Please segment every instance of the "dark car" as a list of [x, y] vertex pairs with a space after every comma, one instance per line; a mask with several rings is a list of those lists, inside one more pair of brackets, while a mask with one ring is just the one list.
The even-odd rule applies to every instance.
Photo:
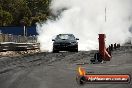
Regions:
[[52, 39], [53, 42], [54, 40], [53, 45], [53, 52], [66, 51], [78, 52], [78, 44], [77, 40], [80, 40], [78, 38], [74, 38], [76, 37], [72, 34], [60, 34], [58, 35], [57, 35], [55, 39]]

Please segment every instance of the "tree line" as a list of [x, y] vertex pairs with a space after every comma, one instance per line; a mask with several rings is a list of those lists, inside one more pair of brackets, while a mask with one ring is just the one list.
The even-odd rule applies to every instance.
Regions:
[[48, 19], [49, 13], [49, 5], [51, 0], [0, 0], [0, 26], [18, 26], [22, 25], [31, 26], [35, 25], [36, 22], [39, 22], [46, 21], [47, 17]]

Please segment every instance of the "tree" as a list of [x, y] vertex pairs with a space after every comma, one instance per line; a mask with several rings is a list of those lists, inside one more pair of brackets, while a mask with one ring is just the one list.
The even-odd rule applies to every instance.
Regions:
[[36, 26], [34, 25], [38, 22], [40, 22], [40, 21], [39, 17], [32, 17], [32, 21], [31, 25], [34, 26]]
[[2, 10], [3, 12], [1, 5], [0, 6], [0, 26], [2, 26]]
[[12, 16], [9, 12], [5, 11], [3, 11], [3, 16], [2, 21], [3, 19], [3, 25], [1, 26], [6, 26], [10, 24], [13, 20]]
[[27, 17], [23, 17], [23, 20], [26, 26], [31, 26], [32, 21], [33, 20]]
[[[51, 0], [0, 0], [0, 18], [5, 20], [1, 21], [3, 20], [0, 20], [0, 24], [4, 26], [5, 25], [9, 25], [18, 26], [20, 25], [20, 21], [24, 19], [25, 22], [26, 20], [26, 25], [29, 26], [32, 24], [33, 26], [35, 23], [36, 22], [42, 22], [46, 20], [47, 20], [47, 19], [49, 16], [49, 4]], [[9, 22], [5, 21], [8, 20]], [[4, 19], [3, 17], [4, 14]], [[8, 18], [5, 18], [6, 17]], [[10, 21], [9, 20], [10, 18]]]
[[40, 12], [40, 13], [44, 14], [48, 14], [49, 10], [49, 6], [50, 0], [27, 0], [28, 6], [32, 12], [34, 16], [38, 13]]
[[20, 24], [20, 20], [23, 19], [25, 18], [23, 17], [28, 17], [25, 19], [29, 18], [28, 19], [32, 16], [32, 13], [27, 5], [26, 1], [22, 0], [18, 0], [16, 5], [14, 6], [17, 8], [14, 12], [13, 15], [15, 20], [14, 21], [15, 24], [18, 25]]
[[2, 7], [0, 5], [0, 26], [6, 26], [10, 24], [13, 20], [12, 16], [9, 12], [2, 10]]

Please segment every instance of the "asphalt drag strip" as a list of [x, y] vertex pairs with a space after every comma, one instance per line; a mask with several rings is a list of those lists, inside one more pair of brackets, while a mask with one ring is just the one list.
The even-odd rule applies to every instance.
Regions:
[[87, 84], [82, 86], [78, 85], [76, 81], [77, 69], [80, 66], [84, 67], [88, 73], [95, 73], [108, 74], [106, 73], [113, 74], [130, 74], [132, 77], [132, 49], [130, 48], [124, 49], [126, 48], [122, 48], [120, 49], [115, 51], [111, 54], [113, 55], [111, 61], [101, 64], [90, 64], [90, 60], [93, 56], [96, 51], [80, 51], [76, 53], [72, 52], [49, 53], [48, 52], [31, 55], [19, 57], [11, 57], [13, 58], [7, 57], [1, 57], [0, 60], [0, 88], [132, 88], [132, 82], [129, 84]]

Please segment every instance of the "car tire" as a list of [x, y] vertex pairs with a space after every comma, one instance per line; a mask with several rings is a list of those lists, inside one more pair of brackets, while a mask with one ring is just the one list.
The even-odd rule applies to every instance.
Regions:
[[76, 48], [71, 51], [73, 52], [78, 52], [78, 48]]
[[75, 50], [75, 52], [78, 52], [78, 44]]
[[53, 49], [53, 53], [58, 53], [60, 51]]
[[53, 50], [53, 53], [59, 53], [59, 51], [55, 50]]
[[75, 49], [74, 52], [78, 52], [78, 49]]

